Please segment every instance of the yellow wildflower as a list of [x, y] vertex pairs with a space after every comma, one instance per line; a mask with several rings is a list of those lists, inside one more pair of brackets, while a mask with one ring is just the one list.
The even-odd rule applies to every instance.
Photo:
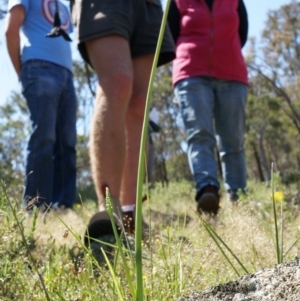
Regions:
[[284, 198], [284, 195], [282, 191], [276, 191], [274, 194], [274, 200], [277, 202], [282, 202]]

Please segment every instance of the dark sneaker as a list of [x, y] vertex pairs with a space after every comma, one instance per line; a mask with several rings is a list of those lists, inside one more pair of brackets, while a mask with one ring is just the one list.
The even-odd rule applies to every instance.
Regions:
[[[115, 238], [111, 221], [107, 211], [100, 211], [94, 214], [89, 223], [84, 237], [84, 242], [85, 246], [91, 249], [93, 255], [99, 264], [105, 264], [106, 262], [105, 258], [101, 249], [103, 250], [110, 261], [114, 259], [114, 251], [116, 243], [116, 238]], [[121, 239], [123, 245], [129, 250], [134, 250], [134, 241], [133, 236], [135, 232], [135, 211], [131, 211], [127, 212], [122, 212], [122, 221], [119, 217], [115, 216], [115, 220], [118, 233], [118, 235]], [[148, 226], [143, 220], [143, 238], [146, 237], [146, 230], [148, 230]]]
[[[109, 260], [113, 260], [114, 249], [113, 245], [115, 245], [116, 241], [113, 230], [112, 224], [109, 215], [106, 211], [100, 211], [93, 215], [88, 225], [84, 238], [84, 242], [85, 246], [91, 249], [93, 255], [99, 264], [105, 264], [106, 262], [105, 258], [101, 250], [102, 248]], [[119, 236], [121, 233], [118, 226], [118, 219], [116, 217], [116, 223]]]
[[113, 245], [115, 245], [116, 241], [114, 234], [108, 234], [100, 236], [96, 239], [94, 239], [90, 240], [90, 244], [89, 247], [92, 253], [92, 254], [98, 263], [100, 265], [104, 265], [107, 263], [105, 257], [103, 253], [103, 250], [109, 262], [112, 262], [114, 258], [114, 249]]
[[197, 207], [197, 211], [201, 214], [203, 213], [211, 215], [217, 215], [219, 208], [220, 198], [217, 187], [212, 185], [207, 185], [198, 192], [196, 196], [196, 200], [198, 204]]
[[239, 200], [239, 196], [237, 192], [232, 190], [231, 189], [228, 193], [228, 197], [230, 202], [234, 204], [236, 204]]

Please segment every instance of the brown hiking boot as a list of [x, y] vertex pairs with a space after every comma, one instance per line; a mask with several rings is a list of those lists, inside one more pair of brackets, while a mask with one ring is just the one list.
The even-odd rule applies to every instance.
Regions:
[[196, 200], [198, 204], [197, 207], [197, 211], [201, 214], [203, 213], [211, 215], [217, 215], [219, 208], [220, 198], [217, 187], [212, 185], [207, 185], [198, 192], [196, 196]]
[[[133, 211], [123, 212], [123, 224], [125, 233], [128, 234], [134, 235], [135, 231], [135, 210]], [[149, 226], [142, 218], [142, 228], [143, 236], [148, 230], [149, 232]]]
[[129, 211], [127, 212], [123, 212], [123, 224], [125, 233], [130, 234], [134, 234], [135, 232], [135, 228], [134, 211]]

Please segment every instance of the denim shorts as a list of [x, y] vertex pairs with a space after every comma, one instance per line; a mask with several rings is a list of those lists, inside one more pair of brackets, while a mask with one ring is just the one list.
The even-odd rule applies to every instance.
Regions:
[[[84, 42], [90, 40], [110, 35], [119, 35], [125, 38], [129, 42], [132, 58], [155, 53], [159, 33], [162, 19], [162, 8], [159, 0], [104, 0], [74, 0], [71, 6], [73, 21], [77, 29], [78, 39], [78, 47], [82, 57], [86, 61], [90, 64], [86, 48]], [[161, 52], [158, 63], [159, 66], [169, 62], [175, 58], [175, 49], [173, 39], [167, 26], [161, 48]]]

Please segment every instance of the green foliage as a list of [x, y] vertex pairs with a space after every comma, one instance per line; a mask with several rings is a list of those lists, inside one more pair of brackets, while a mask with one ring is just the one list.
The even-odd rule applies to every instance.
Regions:
[[[283, 178], [294, 170], [295, 164], [298, 164], [297, 159], [297, 152], [295, 148], [299, 140], [299, 135], [297, 130], [283, 108], [279, 98], [269, 93], [264, 79], [259, 77], [253, 80], [254, 85], [251, 87], [247, 104], [247, 119], [246, 148], [247, 157], [251, 160], [248, 166], [248, 171], [252, 178], [259, 178], [259, 168], [261, 168], [263, 175], [263, 180], [267, 182], [270, 181], [271, 162], [274, 162], [275, 170], [281, 173]], [[257, 152], [258, 160], [254, 161], [255, 152]]]
[[[155, 172], [156, 180], [166, 184], [170, 180], [192, 178], [187, 175], [187, 170], [189, 170], [186, 154], [182, 147], [182, 142], [185, 142], [186, 136], [179, 110], [178, 104], [174, 100], [171, 75], [171, 65], [161, 66], [157, 71], [153, 91], [153, 96], [151, 105], [155, 107], [160, 114], [159, 124], [162, 130], [157, 134], [153, 138], [156, 153]], [[179, 164], [177, 164], [176, 159], [180, 160]]]
[[[258, 166], [257, 171], [261, 168], [265, 181], [270, 181], [270, 172], [271, 162], [274, 162], [274, 170], [279, 172], [288, 184], [296, 180], [294, 168], [299, 169], [298, 148], [300, 137], [300, 115], [299, 82], [300, 24], [298, 16], [300, 11], [300, 4], [296, 1], [291, 1], [290, 3], [268, 13], [266, 25], [262, 35], [261, 43], [258, 46], [255, 41], [251, 40], [251, 47], [248, 56], [250, 75], [250, 95], [248, 105], [248, 126], [250, 131], [247, 133], [248, 147], [252, 153], [256, 153], [255, 165]], [[250, 153], [248, 150], [248, 155], [250, 158]]]
[[171, 182], [178, 181], [186, 180], [187, 181], [193, 181], [193, 178], [189, 167], [188, 162], [187, 154], [184, 152], [177, 152], [172, 155], [167, 161], [166, 165], [168, 172], [168, 177]]
[[0, 128], [0, 179], [5, 181], [8, 187], [13, 186], [15, 191], [15, 187], [21, 185], [23, 180], [24, 168], [24, 155], [26, 148], [26, 135], [28, 132], [29, 124], [28, 119], [24, 116], [26, 111], [26, 102], [19, 94], [13, 93], [7, 101], [0, 108], [0, 121], [1, 119]]
[[300, 9], [300, 3], [293, 0], [276, 10], [269, 11], [260, 43], [251, 39], [247, 60], [249, 64], [250, 78], [250, 93], [247, 111], [248, 124], [247, 141], [247, 156], [251, 161], [251, 175], [266, 181], [270, 181], [271, 162], [274, 162], [274, 170], [279, 172], [286, 183], [295, 183], [296, 179], [295, 168], [299, 169], [298, 151], [300, 138], [300, 120], [299, 77], [300, 29], [299, 15]]

